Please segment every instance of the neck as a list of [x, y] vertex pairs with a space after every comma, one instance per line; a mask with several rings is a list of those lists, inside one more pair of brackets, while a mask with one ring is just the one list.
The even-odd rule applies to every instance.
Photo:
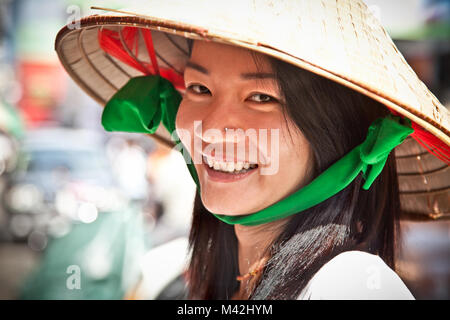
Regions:
[[287, 218], [260, 225], [252, 226], [235, 225], [234, 228], [236, 236], [238, 240], [238, 248], [239, 270], [241, 275], [245, 274], [256, 267], [258, 263], [263, 257], [264, 252], [280, 233], [288, 218]]

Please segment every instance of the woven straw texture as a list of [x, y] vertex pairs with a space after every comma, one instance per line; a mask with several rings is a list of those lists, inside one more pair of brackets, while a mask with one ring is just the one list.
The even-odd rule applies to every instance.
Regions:
[[[382, 103], [399, 114], [407, 117], [449, 146], [450, 142], [450, 122], [449, 112], [417, 77], [378, 21], [361, 0], [295, 0], [213, 1], [202, 0], [186, 1], [182, 0], [162, 1], [143, 1], [146, 7], [125, 9], [120, 11], [106, 10], [102, 14], [89, 16], [79, 21], [80, 29], [69, 25], [61, 29], [56, 38], [55, 48], [63, 65], [72, 78], [93, 98], [103, 106], [130, 78], [143, 75], [143, 70], [152, 62], [142, 30], [150, 30], [158, 67], [173, 70], [176, 75], [182, 76], [187, 58], [188, 47], [186, 38], [218, 41], [243, 47], [270, 55], [335, 81], [362, 93]], [[450, 166], [430, 153], [412, 138], [408, 137], [403, 143], [395, 149], [398, 169], [402, 210], [405, 218], [422, 220], [450, 218]], [[109, 54], [100, 45], [99, 34], [105, 30], [114, 32], [128, 53], [143, 68], [136, 68]], [[143, 29], [137, 33], [136, 47], [129, 48], [123, 32], [128, 26]], [[168, 132], [160, 125], [156, 138], [163, 142], [170, 143]]]

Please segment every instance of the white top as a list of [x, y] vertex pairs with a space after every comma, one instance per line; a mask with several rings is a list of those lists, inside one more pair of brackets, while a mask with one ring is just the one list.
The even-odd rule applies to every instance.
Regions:
[[298, 300], [391, 300], [413, 300], [415, 299], [409, 290], [400, 278], [379, 256], [361, 251], [346, 251], [336, 256], [323, 266], [319, 270], [311, 279], [298, 298]]

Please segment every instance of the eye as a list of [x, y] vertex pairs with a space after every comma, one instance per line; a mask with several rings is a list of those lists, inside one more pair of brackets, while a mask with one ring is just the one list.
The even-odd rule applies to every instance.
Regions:
[[188, 90], [197, 94], [209, 94], [210, 92], [208, 88], [202, 85], [198, 84], [192, 84], [187, 87], [187, 91]]
[[268, 95], [259, 93], [255, 93], [257, 94], [253, 94], [249, 99], [255, 102], [260, 103], [276, 102], [277, 100], [274, 98]]

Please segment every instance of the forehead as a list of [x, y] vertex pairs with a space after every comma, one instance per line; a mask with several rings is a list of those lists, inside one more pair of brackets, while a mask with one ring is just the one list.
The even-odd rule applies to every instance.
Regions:
[[246, 72], [268, 72], [272, 71], [269, 61], [263, 54], [244, 48], [217, 42], [198, 40], [194, 40], [190, 61], [201, 65], [209, 70], [220, 69], [225, 69], [229, 72], [241, 73]]

